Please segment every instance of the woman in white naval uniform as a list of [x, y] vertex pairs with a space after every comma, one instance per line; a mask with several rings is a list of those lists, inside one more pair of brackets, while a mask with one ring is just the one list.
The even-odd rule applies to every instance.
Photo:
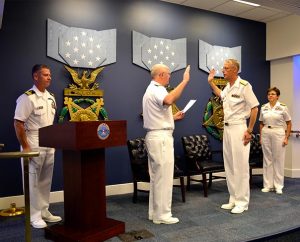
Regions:
[[48, 210], [49, 206], [49, 200], [54, 163], [54, 148], [39, 147], [38, 129], [43, 127], [48, 126], [53, 124], [56, 108], [56, 103], [53, 94], [51, 94], [45, 89], [51, 84], [51, 75], [49, 67], [45, 65], [35, 65], [32, 69], [32, 75], [34, 86], [23, 94], [17, 99], [17, 104], [14, 119], [14, 124], [17, 137], [21, 145], [21, 149], [25, 151], [36, 151], [40, 152], [40, 156], [31, 158], [29, 165], [30, 206], [30, 215], [31, 225], [36, 228], [43, 228], [47, 226], [45, 222], [57, 222], [61, 220], [61, 217], [52, 215]]
[[289, 113], [288, 109], [286, 105], [278, 101], [280, 95], [280, 91], [277, 87], [273, 87], [268, 89], [267, 93], [269, 102], [263, 105], [261, 108], [259, 120], [260, 122], [260, 130], [261, 142], [263, 153], [263, 184], [264, 188], [260, 191], [265, 192], [269, 192], [275, 190], [277, 194], [282, 194], [282, 190], [284, 186], [284, 163], [286, 146], [288, 143], [288, 139], [290, 135], [291, 129], [291, 117]]

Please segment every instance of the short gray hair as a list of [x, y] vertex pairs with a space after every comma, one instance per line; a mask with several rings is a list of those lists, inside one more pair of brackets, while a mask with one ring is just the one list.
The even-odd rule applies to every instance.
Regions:
[[230, 63], [232, 66], [236, 67], [237, 71], [239, 71], [240, 65], [237, 60], [233, 59], [228, 59], [224, 61], [228, 63]]

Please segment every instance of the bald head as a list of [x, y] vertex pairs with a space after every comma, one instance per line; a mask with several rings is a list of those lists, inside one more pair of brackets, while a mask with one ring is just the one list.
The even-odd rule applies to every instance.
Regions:
[[170, 71], [169, 67], [163, 64], [155, 64], [151, 69], [151, 76], [153, 79], [160, 74], [164, 72], [170, 73]]

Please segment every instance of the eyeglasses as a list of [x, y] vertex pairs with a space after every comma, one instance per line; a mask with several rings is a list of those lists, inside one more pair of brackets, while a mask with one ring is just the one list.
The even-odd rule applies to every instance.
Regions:
[[226, 70], [226, 71], [232, 68], [230, 67], [223, 67], [222, 70]]

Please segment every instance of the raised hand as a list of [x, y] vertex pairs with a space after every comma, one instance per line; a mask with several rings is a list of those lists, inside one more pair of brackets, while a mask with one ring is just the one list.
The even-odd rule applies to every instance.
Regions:
[[183, 75], [183, 80], [189, 81], [190, 77], [190, 66], [189, 64], [186, 68], [186, 69]]
[[211, 83], [213, 80], [216, 72], [215, 69], [211, 69], [211, 70], [208, 76], [208, 83]]

